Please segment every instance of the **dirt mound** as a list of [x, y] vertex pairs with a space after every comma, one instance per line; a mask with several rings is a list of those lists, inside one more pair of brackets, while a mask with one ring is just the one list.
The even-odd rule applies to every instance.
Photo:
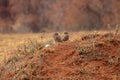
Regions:
[[98, 35], [94, 42], [93, 39], [88, 39], [76, 41], [72, 41], [65, 42], [37, 51], [33, 54], [32, 55], [28, 54], [28, 55], [15, 56], [10, 59], [9, 62], [2, 67], [0, 71], [0, 78], [4, 80], [10, 79], [17, 80], [88, 80], [120, 80], [120, 39], [120, 35], [114, 35], [106, 37], [105, 38], [106, 33], [105, 35]]

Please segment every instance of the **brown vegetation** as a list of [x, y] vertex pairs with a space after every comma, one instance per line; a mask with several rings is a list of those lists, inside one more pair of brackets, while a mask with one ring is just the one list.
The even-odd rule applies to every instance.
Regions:
[[78, 30], [87, 29], [91, 30], [96, 29], [105, 29], [108, 24], [112, 25], [110, 26], [112, 27], [118, 24], [120, 24], [120, 18], [119, 13], [120, 15], [120, 9], [119, 4], [120, 6], [120, 1], [118, 0], [77, 0], [20, 0], [18, 3], [18, 0], [0, 0], [0, 32], [4, 33], [11, 32], [17, 32], [21, 33], [34, 32], [44, 31], [59, 30]]

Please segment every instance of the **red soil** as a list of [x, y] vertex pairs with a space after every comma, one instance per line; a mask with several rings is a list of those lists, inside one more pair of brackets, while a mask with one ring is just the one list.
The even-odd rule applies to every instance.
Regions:
[[[55, 45], [49, 48], [45, 48], [37, 52], [33, 55], [29, 55], [22, 57], [18, 57], [20, 58], [16, 60], [15, 64], [16, 68], [19, 68], [17, 70], [13, 70], [14, 66], [10, 65], [10, 62], [4, 66], [1, 70], [0, 78], [4, 80], [9, 79], [21, 80], [120, 80], [120, 60], [119, 62], [120, 56], [120, 35], [115, 36], [113, 35], [109, 36], [109, 34], [106, 38], [106, 35], [100, 35], [96, 37], [93, 37], [93, 39], [89, 38], [82, 40], [64, 42], [57, 45]], [[24, 74], [24, 78], [22, 77]], [[26, 79], [25, 79], [25, 75], [26, 75]]]

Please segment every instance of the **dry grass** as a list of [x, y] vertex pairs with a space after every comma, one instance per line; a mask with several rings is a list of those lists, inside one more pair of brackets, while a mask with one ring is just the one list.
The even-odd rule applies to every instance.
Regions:
[[[10, 53], [16, 50], [17, 50], [18, 46], [26, 44], [26, 42], [30, 41], [28, 40], [36, 41], [40, 43], [42, 43], [40, 42], [44, 43], [53, 39], [50, 37], [48, 37], [52, 35], [51, 32], [48, 36], [48, 34], [44, 34], [40, 33], [42, 34], [8, 34], [10, 35], [6, 34], [4, 35], [0, 34], [0, 39], [1, 37], [0, 42], [0, 63], [2, 61], [4, 57], [2, 56], [4, 56], [8, 57], [6, 56], [9, 52]], [[43, 36], [43, 39], [41, 39], [41, 36]]]

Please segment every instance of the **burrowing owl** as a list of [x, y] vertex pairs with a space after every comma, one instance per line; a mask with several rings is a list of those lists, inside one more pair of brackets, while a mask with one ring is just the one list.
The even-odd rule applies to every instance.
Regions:
[[55, 33], [54, 33], [53, 37], [56, 43], [57, 42], [62, 42], [61, 37], [57, 32]]
[[69, 36], [68, 32], [64, 32], [64, 37], [63, 35], [62, 41], [68, 41], [69, 40]]

